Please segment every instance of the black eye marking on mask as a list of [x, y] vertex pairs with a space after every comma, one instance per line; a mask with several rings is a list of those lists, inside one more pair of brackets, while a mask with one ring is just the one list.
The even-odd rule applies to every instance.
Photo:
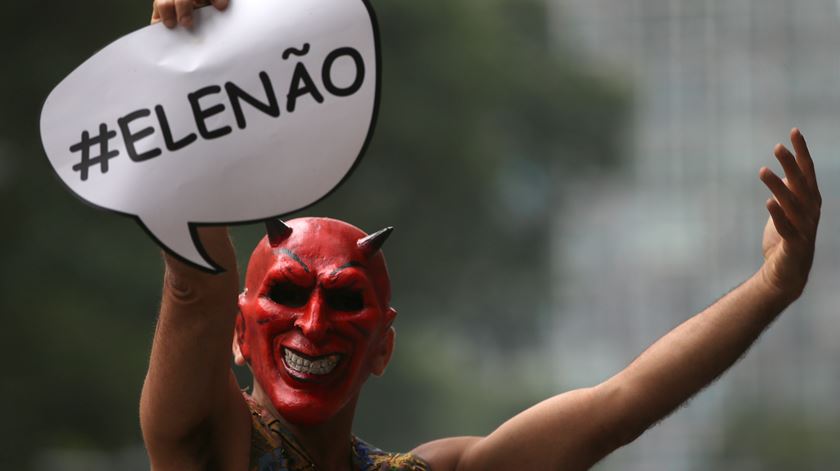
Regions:
[[344, 312], [355, 312], [364, 309], [364, 298], [362, 292], [358, 290], [350, 288], [334, 288], [324, 290], [324, 297], [327, 304], [331, 309]]
[[287, 281], [283, 281], [272, 285], [268, 292], [268, 298], [275, 303], [286, 307], [299, 308], [304, 306], [308, 303], [311, 291], [310, 288], [303, 287]]

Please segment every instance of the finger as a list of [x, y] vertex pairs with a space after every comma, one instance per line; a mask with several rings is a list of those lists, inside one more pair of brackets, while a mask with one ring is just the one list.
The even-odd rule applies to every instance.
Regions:
[[195, 8], [202, 8], [206, 6], [212, 5], [218, 10], [222, 10], [226, 9], [229, 3], [229, 0], [193, 0], [193, 5], [194, 3]]
[[150, 24], [154, 24], [161, 21], [160, 14], [159, 16], [157, 5], [153, 5], [153, 10]]
[[156, 10], [159, 16], [159, 19], [163, 22], [166, 27], [171, 28], [175, 27], [177, 24], [177, 19], [174, 0], [157, 0], [156, 5]]
[[180, 25], [186, 28], [192, 27], [192, 20], [193, 4], [191, 0], [175, 0], [175, 7], [177, 16], [177, 20]]
[[768, 168], [762, 167], [759, 173], [760, 178], [770, 190], [776, 200], [784, 211], [788, 218], [796, 227], [800, 228], [804, 227], [805, 222], [802, 217], [801, 207], [796, 197], [780, 178]]
[[818, 186], [816, 176], [814, 164], [805, 140], [801, 132], [797, 127], [791, 130], [791, 139], [796, 155], [796, 159], [805, 176], [809, 186], [817, 201], [818, 205], [821, 205], [821, 197]]
[[798, 128], [792, 128], [790, 135], [790, 139], [795, 151], [797, 161], [803, 173], [813, 181], [813, 183], [816, 183], [816, 176], [813, 161], [803, 135]]
[[774, 154], [782, 166], [788, 183], [791, 190], [800, 198], [806, 197], [810, 196], [811, 191], [799, 166], [793, 154], [782, 144], [777, 144], [774, 149]]
[[775, 199], [771, 198], [766, 201], [766, 207], [769, 212], [775, 228], [782, 238], [788, 240], [798, 237], [798, 233], [793, 225], [786, 216], [784, 211]]

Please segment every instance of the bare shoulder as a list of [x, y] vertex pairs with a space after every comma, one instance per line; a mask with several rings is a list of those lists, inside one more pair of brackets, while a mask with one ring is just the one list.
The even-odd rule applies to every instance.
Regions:
[[453, 437], [436, 440], [423, 444], [415, 448], [411, 453], [429, 464], [431, 471], [454, 471], [458, 469], [458, 464], [465, 451], [470, 447], [480, 441], [483, 437], [473, 436], [464, 436], [460, 437]]

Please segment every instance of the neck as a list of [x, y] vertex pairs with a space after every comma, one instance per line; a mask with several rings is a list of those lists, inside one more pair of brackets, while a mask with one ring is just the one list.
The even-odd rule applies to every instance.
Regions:
[[351, 470], [352, 456], [351, 441], [353, 421], [357, 397], [353, 397], [337, 414], [324, 423], [313, 425], [297, 425], [286, 420], [276, 409], [267, 395], [255, 381], [252, 398], [274, 416], [295, 438], [316, 466], [319, 471], [338, 471]]

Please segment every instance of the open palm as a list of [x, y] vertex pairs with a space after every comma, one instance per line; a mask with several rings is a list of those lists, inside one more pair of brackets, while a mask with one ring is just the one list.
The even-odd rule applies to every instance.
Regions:
[[814, 166], [804, 138], [798, 129], [792, 129], [791, 140], [796, 155], [792, 154], [786, 147], [780, 144], [775, 147], [774, 154], [781, 164], [785, 174], [784, 180], [764, 166], [760, 171], [759, 177], [771, 191], [773, 198], [768, 199], [766, 205], [770, 215], [764, 230], [762, 249], [766, 261], [761, 272], [771, 285], [780, 291], [797, 296], [804, 288], [813, 259], [816, 233], [820, 215], [821, 199], [816, 180]]

